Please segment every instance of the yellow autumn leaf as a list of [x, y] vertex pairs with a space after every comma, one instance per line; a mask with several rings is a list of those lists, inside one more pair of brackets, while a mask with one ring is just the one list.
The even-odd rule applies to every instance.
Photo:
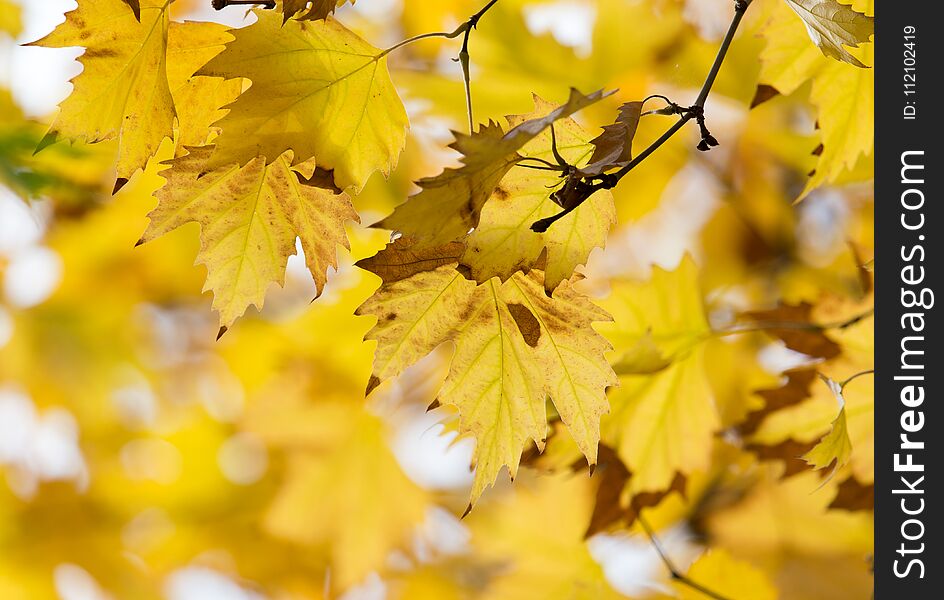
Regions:
[[296, 252], [295, 239], [300, 238], [308, 266], [319, 290], [324, 288], [327, 267], [336, 267], [336, 246], [349, 247], [344, 226], [345, 221], [357, 221], [358, 217], [346, 195], [309, 184], [290, 167], [290, 157], [284, 156], [267, 165], [261, 157], [241, 168], [235, 165], [213, 169], [207, 166], [213, 147], [190, 148], [190, 153], [171, 162], [171, 168], [162, 173], [168, 183], [157, 192], [158, 206], [149, 214], [150, 223], [139, 243], [146, 242], [194, 220], [201, 224], [201, 248], [196, 262], [206, 265], [208, 273], [205, 288], [214, 292], [213, 308], [219, 312], [221, 327], [229, 327], [251, 303], [261, 309], [269, 285], [274, 282], [283, 284], [287, 259]]
[[[817, 110], [816, 116], [823, 148], [818, 158], [815, 169], [800, 197], [805, 197], [810, 191], [822, 185], [839, 181], [841, 177], [853, 169], [862, 157], [870, 155], [874, 147], [874, 96], [869, 92], [874, 86], [874, 68], [858, 68], [849, 64], [828, 59], [811, 47], [803, 28], [783, 3], [778, 2], [773, 6], [763, 32], [767, 45], [761, 53], [761, 68], [760, 81], [773, 87], [783, 94], [790, 94], [812, 78], [810, 100]], [[855, 52], [867, 66], [872, 64], [873, 45], [869, 44]], [[872, 0], [862, 0], [855, 4], [867, 13], [873, 13]]]
[[852, 444], [849, 438], [845, 407], [845, 402], [841, 385], [837, 382], [827, 377], [822, 377], [823, 381], [839, 404], [839, 412], [836, 418], [832, 421], [830, 430], [803, 458], [817, 470], [825, 468], [835, 463], [834, 470], [842, 467], [847, 463], [852, 453]]
[[356, 312], [377, 316], [378, 322], [366, 338], [378, 341], [371, 386], [396, 375], [446, 341], [455, 343], [455, 353], [438, 401], [458, 407], [460, 434], [471, 434], [476, 440], [475, 460], [476, 468], [470, 507], [493, 482], [504, 465], [515, 477], [522, 452], [530, 440], [542, 448], [546, 435], [545, 399], [549, 396], [570, 433], [590, 464], [596, 464], [600, 417], [609, 409], [604, 390], [617, 382], [602, 354], [610, 347], [591, 325], [610, 317], [564, 282], [552, 298], [545, 296], [541, 272], [517, 273], [503, 284], [496, 278], [478, 286], [456, 271], [456, 246], [434, 251], [404, 251], [400, 241], [359, 265], [380, 275], [384, 284]]
[[612, 413], [603, 419], [604, 438], [616, 448], [620, 457], [634, 475], [629, 484], [634, 492], [663, 490], [669, 487], [677, 471], [687, 475], [706, 468], [709, 464], [713, 437], [720, 425], [720, 419], [705, 369], [704, 342], [711, 333], [702, 306], [694, 261], [687, 256], [675, 271], [669, 272], [655, 268], [649, 282], [614, 281], [613, 292], [604, 304], [615, 320], [601, 328], [616, 349], [614, 363], [621, 376], [621, 386], [610, 394]]
[[271, 535], [305, 545], [329, 545], [333, 584], [343, 589], [361, 580], [370, 573], [382, 569], [390, 551], [408, 546], [412, 530], [422, 522], [429, 499], [427, 494], [405, 476], [387, 444], [387, 432], [381, 420], [356, 406], [329, 402], [312, 406], [296, 418], [317, 426], [323, 421], [331, 424], [332, 436], [326, 440], [312, 437], [313, 449], [292, 453], [284, 484], [263, 516], [263, 529]]
[[551, 110], [547, 103], [535, 97], [537, 116], [514, 121], [506, 133], [500, 125], [490, 121], [471, 136], [455, 132], [455, 142], [449, 146], [461, 153], [463, 166], [457, 169], [447, 168], [439, 175], [418, 181], [421, 191], [396, 208], [394, 212], [374, 226], [398, 231], [410, 236], [418, 246], [436, 247], [462, 238], [479, 225], [481, 212], [490, 198], [501, 197], [501, 193], [495, 191], [502, 179], [521, 158], [518, 151], [548, 128], [553, 123], [597, 102], [606, 96], [601, 90], [586, 96], [572, 88], [567, 102]]
[[85, 70], [73, 80], [74, 91], [60, 104], [60, 112], [40, 146], [45, 146], [61, 138], [94, 142], [115, 138], [119, 139], [118, 178], [125, 181], [155, 153], [164, 137], [172, 135], [175, 111], [167, 76], [168, 8], [171, 0], [142, 0], [140, 23], [122, 0], [83, 0], [52, 33], [31, 44], [51, 48], [81, 46], [86, 50], [79, 59]]
[[843, 45], [856, 47], [867, 42], [874, 32], [874, 18], [855, 11], [852, 7], [840, 3], [836, 0], [786, 0], [787, 5], [801, 18], [811, 39], [825, 55], [861, 68], [867, 67], [845, 49]]
[[283, 25], [277, 14], [259, 9], [255, 14], [259, 20], [251, 26], [233, 31], [235, 38], [222, 53], [211, 60], [196, 74], [228, 78], [248, 78], [253, 84], [229, 107], [229, 113], [217, 124], [224, 132], [216, 139], [217, 149], [209, 164], [213, 168], [233, 163], [243, 165], [260, 155], [273, 162], [287, 150], [293, 150], [295, 162], [303, 162], [313, 157], [323, 169], [333, 170], [337, 187], [360, 190], [372, 173], [378, 170], [387, 175], [396, 166], [399, 154], [404, 146], [407, 115], [388, 74], [384, 54], [333, 19], [313, 22], [290, 20]]
[[[501, 180], [482, 209], [478, 224], [466, 240], [467, 246], [459, 264], [469, 268], [472, 278], [481, 283], [495, 277], [506, 280], [517, 271], [527, 272], [543, 259], [546, 289], [551, 293], [561, 281], [570, 278], [577, 266], [585, 264], [590, 253], [595, 247], [603, 247], [610, 229], [617, 219], [612, 194], [607, 190], [600, 190], [542, 234], [531, 230], [531, 223], [560, 212], [562, 208], [550, 200], [551, 190], [562, 183], [559, 173], [518, 168], [510, 170]], [[571, 118], [562, 118], [555, 123], [556, 147], [569, 164], [583, 167], [596, 150], [588, 134]], [[520, 149], [519, 156], [554, 161], [550, 132], [545, 130]], [[536, 110], [531, 114], [509, 117], [509, 125], [513, 127], [530, 120], [542, 117], [555, 109], [555, 105], [535, 96]]]
[[21, 14], [22, 10], [18, 4], [10, 0], [0, 0], [0, 31], [14, 37], [18, 36], [22, 30], [22, 18]]
[[[686, 575], [688, 579], [711, 590], [714, 594], [733, 600], [776, 600], [780, 596], [765, 572], [746, 561], [737, 559], [727, 551], [721, 548], [709, 550], [700, 556], [689, 569]], [[705, 596], [702, 592], [675, 581], [674, 586], [682, 600], [704, 600]]]
[[223, 50], [226, 43], [233, 38], [224, 25], [207, 22], [171, 22], [168, 35], [167, 54], [168, 58], [167, 71], [168, 81], [176, 109], [177, 120], [176, 145], [178, 155], [183, 154], [186, 146], [198, 146], [207, 143], [211, 135], [212, 125], [225, 114], [223, 107], [235, 100], [241, 90], [241, 81], [193, 75], [199, 68]]
[[760, 558], [782, 552], [789, 556], [804, 554], [821, 557], [836, 557], [846, 553], [854, 554], [860, 560], [862, 572], [868, 571], [868, 563], [861, 558], [872, 551], [872, 516], [864, 512], [826, 510], [834, 495], [837, 484], [834, 480], [823, 483], [819, 473], [805, 472], [784, 480], [765, 480], [754, 487], [736, 504], [723, 508], [712, 515], [706, 525], [719, 546], [738, 549], [742, 553]]
[[593, 506], [593, 492], [591, 480], [568, 472], [540, 478], [536, 481], [522, 480], [510, 494], [483, 505], [482, 510], [472, 514], [468, 521], [476, 548], [485, 557], [509, 565], [498, 574], [489, 591], [488, 598], [496, 600], [518, 600], [528, 598], [547, 600], [614, 600], [625, 597], [612, 588], [601, 565], [594, 559], [585, 539], [585, 531]]

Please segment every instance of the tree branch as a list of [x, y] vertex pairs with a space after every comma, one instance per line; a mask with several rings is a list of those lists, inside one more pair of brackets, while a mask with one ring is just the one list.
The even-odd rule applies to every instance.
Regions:
[[[735, 0], [735, 13], [711, 67], [694, 104], [690, 107], [681, 109], [680, 118], [661, 136], [624, 166], [614, 173], [601, 175], [590, 179], [599, 180], [585, 187], [586, 196], [580, 201], [583, 202], [599, 189], [610, 189], [616, 186], [620, 180], [670, 139], [690, 120], [695, 119], [701, 128], [702, 139], [698, 146], [699, 150], [707, 150], [718, 143], [704, 125], [704, 106], [713, 85], [744, 15], [753, 0]], [[575, 206], [567, 210], [534, 223], [531, 228], [535, 231], [546, 231], [549, 226], [573, 210]], [[658, 94], [649, 97], [663, 97]]]

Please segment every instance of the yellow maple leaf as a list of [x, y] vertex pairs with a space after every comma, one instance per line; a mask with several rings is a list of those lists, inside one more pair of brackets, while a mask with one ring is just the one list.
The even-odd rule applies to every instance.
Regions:
[[287, 259], [294, 254], [296, 237], [300, 238], [308, 266], [320, 291], [324, 287], [327, 267], [336, 267], [336, 246], [349, 247], [344, 226], [346, 220], [358, 221], [358, 216], [346, 195], [308, 184], [290, 166], [290, 157], [284, 156], [267, 165], [261, 157], [241, 168], [235, 165], [211, 169], [206, 165], [214, 149], [209, 147], [190, 148], [190, 153], [171, 162], [171, 168], [162, 173], [168, 183], [156, 193], [159, 204], [149, 215], [151, 221], [139, 243], [147, 242], [184, 224], [195, 221], [201, 224], [201, 248], [196, 261], [207, 266], [208, 273], [205, 288], [214, 292], [213, 306], [219, 313], [222, 327], [228, 327], [252, 304], [262, 308], [267, 287], [273, 282], [283, 283]]
[[449, 373], [438, 399], [459, 409], [459, 432], [476, 438], [476, 468], [470, 507], [506, 465], [514, 478], [522, 453], [529, 439], [542, 448], [546, 435], [545, 397], [549, 396], [589, 464], [596, 464], [600, 417], [609, 409], [604, 390], [617, 380], [602, 355], [610, 346], [592, 327], [593, 322], [606, 320], [610, 317], [564, 282], [552, 299], [545, 295], [541, 272], [517, 273], [503, 284], [496, 277], [479, 286], [456, 271], [456, 246], [431, 252], [403, 250], [404, 244], [400, 241], [374, 257], [357, 264], [383, 277], [381, 288], [356, 313], [375, 315], [379, 321], [366, 338], [378, 341], [371, 386], [396, 375], [444, 342], [453, 342], [456, 348]]
[[256, 10], [258, 21], [251, 26], [233, 31], [235, 38], [222, 53], [211, 60], [196, 74], [251, 80], [252, 86], [228, 107], [230, 111], [218, 124], [224, 132], [216, 139], [217, 149], [209, 165], [214, 168], [232, 163], [244, 164], [260, 155], [273, 162], [287, 150], [292, 150], [297, 163], [314, 157], [320, 166], [333, 171], [337, 187], [359, 191], [373, 172], [379, 170], [386, 176], [396, 166], [399, 154], [404, 146], [407, 115], [387, 71], [385, 55], [335, 20], [311, 22], [290, 20], [283, 25], [277, 14]]
[[436, 247], [462, 238], [479, 225], [481, 212], [486, 203], [495, 196], [496, 189], [504, 177], [521, 158], [518, 152], [556, 121], [565, 118], [605, 97], [602, 90], [585, 96], [572, 88], [567, 102], [553, 109], [539, 98], [535, 98], [538, 116], [515, 120], [507, 133], [496, 123], [490, 121], [471, 136], [453, 132], [457, 140], [449, 146], [462, 153], [463, 167], [456, 169], [447, 168], [439, 175], [418, 181], [421, 191], [396, 208], [395, 212], [374, 226], [399, 231], [413, 238], [417, 246]]
[[167, 54], [168, 58], [167, 77], [177, 113], [177, 129], [176, 142], [178, 155], [183, 154], [186, 146], [197, 146], [205, 144], [211, 136], [211, 126], [225, 114], [224, 106], [235, 100], [241, 90], [241, 81], [193, 75], [199, 68], [223, 50], [226, 43], [233, 38], [224, 25], [207, 22], [171, 22], [168, 34]]
[[327, 544], [330, 548], [332, 578], [340, 590], [361, 580], [371, 572], [382, 568], [390, 551], [409, 544], [411, 531], [422, 522], [429, 499], [427, 494], [405, 476], [388, 446], [383, 422], [363, 409], [329, 402], [322, 405], [310, 406], [304, 414], [304, 420], [317, 424], [322, 419], [331, 424], [332, 436], [327, 441], [311, 438], [317, 444], [309, 451], [292, 453], [285, 483], [264, 515], [263, 526], [269, 534], [303, 544]]
[[[871, 154], [874, 147], [874, 98], [870, 91], [874, 86], [874, 69], [860, 68], [841, 62], [830, 60], [810, 46], [804, 29], [782, 2], [773, 6], [763, 32], [767, 45], [761, 53], [761, 67], [760, 81], [770, 85], [783, 94], [790, 94], [812, 78], [810, 100], [817, 109], [817, 122], [821, 132], [822, 152], [819, 156], [814, 172], [800, 196], [801, 199], [815, 188], [828, 183], [837, 183], [863, 157]], [[872, 63], [873, 45], [868, 44], [856, 53], [867, 66]], [[873, 13], [872, 1], [858, 2], [866, 13]], [[840, 89], [846, 92], [835, 93]]]
[[31, 44], [51, 48], [82, 46], [86, 51], [79, 59], [85, 70], [73, 80], [74, 91], [60, 106], [60, 112], [40, 146], [43, 147], [62, 138], [92, 142], [119, 138], [118, 178], [125, 181], [154, 155], [164, 137], [172, 135], [175, 114], [173, 101], [167, 78], [168, 0], [141, 0], [141, 22], [122, 0], [83, 0], [52, 33]]
[[[688, 570], [687, 578], [708, 589], [719, 596], [736, 600], [775, 600], [779, 597], [777, 590], [763, 571], [743, 560], [739, 560], [723, 549], [712, 549], [701, 555]], [[673, 582], [681, 600], [704, 600], [706, 594], [678, 582]]]
[[821, 377], [839, 404], [839, 412], [837, 416], [832, 422], [829, 431], [803, 458], [817, 470], [825, 468], [835, 463], [834, 470], [842, 467], [847, 463], [852, 453], [852, 444], [849, 438], [845, 406], [841, 384], [827, 377]]
[[709, 380], [705, 371], [704, 342], [711, 333], [702, 307], [695, 262], [687, 256], [675, 271], [668, 272], [655, 268], [649, 282], [615, 282], [611, 295], [604, 305], [614, 317], [614, 322], [600, 327], [616, 349], [615, 365], [621, 375], [621, 386], [610, 395], [612, 411], [603, 421], [604, 437], [615, 446], [620, 457], [634, 474], [629, 484], [634, 492], [663, 490], [669, 487], [676, 473], [690, 474], [708, 467], [713, 435], [721, 424]]
[[863, 68], [866, 66], [843, 47], [844, 45], [856, 47], [860, 44], [867, 43], [874, 32], [874, 18], [855, 11], [852, 7], [840, 3], [835, 0], [786, 0], [787, 5], [801, 18], [811, 39], [826, 56]]
[[593, 505], [593, 492], [591, 480], [569, 473], [540, 477], [537, 481], [521, 481], [511, 493], [486, 504], [469, 518], [469, 526], [472, 530], [477, 551], [486, 557], [509, 565], [501, 570], [489, 589], [488, 598], [496, 600], [518, 600], [526, 598], [539, 598], [543, 600], [614, 600], [625, 597], [610, 586], [602, 566], [592, 556], [585, 539], [585, 531]]
[[[585, 263], [594, 247], [603, 247], [609, 230], [617, 218], [612, 194], [607, 189], [597, 192], [569, 214], [541, 234], [531, 230], [531, 223], [560, 212], [562, 208], [550, 200], [550, 190], [562, 183], [558, 173], [519, 168], [510, 170], [501, 180], [482, 209], [478, 224], [466, 240], [467, 246], [461, 260], [462, 266], [468, 267], [473, 278], [482, 283], [496, 276], [504, 281], [517, 271], [526, 272], [543, 261], [546, 290], [553, 291], [561, 281], [570, 278], [577, 266]], [[564, 118], [556, 121], [555, 132], [559, 153], [572, 165], [583, 166], [595, 151], [589, 135], [572, 119]], [[554, 161], [550, 132], [545, 130], [518, 151], [520, 156]], [[535, 96], [536, 109], [532, 114], [509, 117], [509, 124], [513, 126], [548, 115], [556, 106]]]

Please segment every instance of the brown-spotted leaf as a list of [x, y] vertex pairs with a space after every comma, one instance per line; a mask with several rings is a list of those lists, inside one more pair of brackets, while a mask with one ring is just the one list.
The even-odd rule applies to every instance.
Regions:
[[[447, 378], [438, 398], [441, 403], [458, 407], [460, 434], [470, 434], [476, 439], [476, 471], [471, 500], [473, 504], [506, 465], [514, 478], [523, 451], [531, 442], [543, 448], [547, 427], [545, 403], [549, 396], [576, 443], [591, 464], [596, 463], [600, 418], [609, 409], [604, 390], [617, 381], [604, 356], [610, 345], [591, 327], [594, 322], [609, 319], [608, 315], [565, 283], [551, 299], [544, 292], [543, 273], [517, 274], [503, 283], [496, 278], [478, 286], [456, 270], [456, 262], [445, 263], [452, 249], [409, 248], [403, 243], [395, 243], [359, 266], [374, 267], [385, 282], [358, 310], [358, 314], [376, 316], [377, 323], [366, 338], [377, 341], [372, 384], [395, 376], [443, 343], [450, 342], [456, 347]], [[413, 268], [417, 264], [440, 266], [423, 270]]]

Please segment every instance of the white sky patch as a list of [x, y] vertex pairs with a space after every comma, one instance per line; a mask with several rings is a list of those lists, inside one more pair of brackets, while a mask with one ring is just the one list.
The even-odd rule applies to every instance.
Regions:
[[461, 555], [467, 553], [470, 549], [471, 534], [462, 522], [452, 513], [440, 507], [436, 506], [427, 510], [426, 517], [423, 523], [415, 530], [413, 547], [414, 553], [420, 562], [429, 563], [440, 557]]
[[796, 233], [801, 256], [805, 262], [818, 267], [825, 267], [832, 263], [838, 253], [845, 250], [847, 224], [850, 218], [850, 207], [844, 195], [834, 189], [826, 188], [813, 191], [798, 207], [800, 218], [796, 227]]
[[641, 278], [648, 277], [653, 264], [668, 270], [674, 270], [686, 253], [698, 254], [699, 246], [698, 234], [709, 220], [720, 204], [722, 191], [714, 176], [705, 167], [692, 162], [679, 171], [668, 184], [657, 208], [614, 235], [607, 241], [607, 252], [592, 254], [585, 272], [592, 276], [610, 277], [627, 276]]
[[14, 331], [14, 323], [12, 318], [7, 310], [0, 306], [0, 349], [7, 345], [12, 338]]
[[47, 202], [33, 202], [28, 205], [6, 188], [0, 187], [0, 256], [11, 257], [15, 254], [37, 244], [41, 240], [51, 213], [51, 205]]
[[377, 573], [372, 573], [367, 576], [363, 582], [348, 589], [343, 595], [339, 597], [339, 600], [386, 600], [387, 596], [387, 590], [386, 585]]
[[469, 468], [474, 447], [474, 440], [467, 438], [454, 443], [457, 434], [453, 431], [444, 435], [439, 411], [423, 412], [417, 411], [415, 418], [405, 419], [402, 425], [398, 427], [392, 445], [393, 450], [400, 465], [409, 478], [424, 488], [434, 490], [457, 490], [469, 488], [472, 481], [472, 474]]
[[686, 0], [683, 12], [683, 18], [697, 29], [701, 37], [708, 41], [721, 41], [730, 23], [733, 14], [734, 4], [731, 0]]
[[241, 586], [225, 575], [209, 568], [201, 567], [187, 567], [174, 572], [165, 580], [164, 595], [167, 600], [265, 600], [264, 596]]
[[567, 0], [548, 4], [530, 5], [524, 7], [524, 14], [528, 30], [537, 35], [550, 32], [560, 44], [573, 48], [579, 56], [589, 56], [592, 52], [592, 35], [597, 15], [596, 7], [592, 3]]
[[39, 304], [46, 300], [55, 290], [62, 278], [62, 263], [58, 254], [49, 248], [34, 246], [13, 256], [5, 270], [3, 284], [4, 294], [8, 302], [13, 306], [20, 308], [28, 308]]
[[77, 423], [69, 411], [58, 407], [39, 412], [30, 397], [16, 388], [0, 386], [0, 464], [9, 468], [7, 479], [13, 492], [19, 497], [28, 499], [35, 494], [42, 481], [72, 481], [80, 491], [87, 488], [89, 477], [88, 469], [79, 445], [79, 433]]
[[778, 340], [763, 347], [757, 354], [758, 362], [763, 369], [769, 373], [774, 374], [780, 374], [791, 369], [808, 366], [817, 363], [818, 361], [805, 354], [787, 348], [783, 342]]
[[[633, 598], [646, 596], [658, 592], [672, 594], [672, 589], [668, 582], [669, 572], [655, 548], [645, 536], [635, 536], [599, 534], [592, 537], [587, 541], [588, 549], [593, 557], [602, 567], [609, 583], [618, 591]], [[661, 543], [676, 567], [685, 571], [697, 555], [697, 548], [688, 541], [688, 534], [684, 528], [678, 527], [658, 534]]]
[[23, 7], [23, 32], [8, 53], [8, 68], [4, 74], [3, 84], [10, 89], [15, 99], [29, 117], [43, 117], [54, 114], [57, 106], [72, 90], [69, 80], [81, 72], [82, 66], [74, 60], [82, 51], [77, 48], [54, 49], [37, 47], [25, 47], [20, 44], [37, 40], [51, 32], [58, 24], [64, 21], [64, 13], [75, 8], [77, 4], [72, 0], [44, 0], [40, 2], [19, 0], [13, 0]]
[[60, 600], [112, 600], [113, 596], [105, 592], [89, 572], [77, 565], [70, 563], [62, 563], [56, 566], [53, 575], [56, 592]]

